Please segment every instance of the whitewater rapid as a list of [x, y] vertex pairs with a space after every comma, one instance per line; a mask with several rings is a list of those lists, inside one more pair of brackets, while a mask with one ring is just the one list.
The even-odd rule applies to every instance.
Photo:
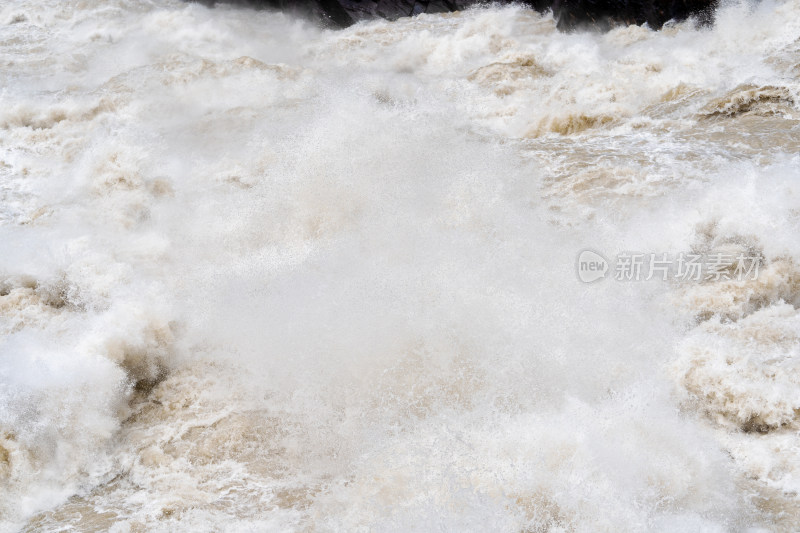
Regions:
[[[283, 14], [163, 0], [10, 0], [0, 10], [0, 531], [609, 531], [800, 531], [800, 0], [729, 4], [718, 10], [714, 27], [696, 28], [691, 20], [654, 32], [642, 27], [618, 28], [608, 33], [558, 33], [551, 17], [517, 7], [490, 7], [326, 30]], [[760, 261], [757, 280], [580, 282], [575, 261], [585, 248], [602, 254], [746, 252]]]

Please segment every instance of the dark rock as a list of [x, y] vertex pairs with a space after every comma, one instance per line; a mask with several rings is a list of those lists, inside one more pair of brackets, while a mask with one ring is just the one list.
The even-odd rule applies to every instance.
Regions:
[[[651, 28], [659, 29], [669, 20], [682, 20], [695, 15], [701, 23], [711, 23], [716, 0], [519, 0], [515, 3], [526, 5], [541, 12], [552, 10], [559, 30], [570, 31], [584, 27], [605, 30], [619, 24], [648, 24]], [[375, 18], [394, 19], [426, 13], [437, 13], [457, 11], [481, 2], [474, 0], [310, 0], [304, 1], [282, 0], [228, 0], [224, 3], [244, 4], [252, 7], [278, 9], [314, 19], [333, 27], [345, 27], [359, 21]], [[216, 0], [199, 0], [206, 5], [214, 5]], [[511, 3], [511, 0], [494, 0], [498, 4]]]
[[683, 20], [694, 14], [703, 25], [711, 22], [716, 1], [712, 0], [554, 0], [551, 6], [559, 30], [568, 31], [583, 27], [591, 27], [607, 30], [616, 25], [647, 24], [654, 29], [660, 29], [668, 20]]

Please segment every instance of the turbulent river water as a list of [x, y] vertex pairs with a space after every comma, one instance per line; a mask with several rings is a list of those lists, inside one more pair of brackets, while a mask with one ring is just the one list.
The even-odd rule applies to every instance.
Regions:
[[[166, 0], [9, 0], [0, 9], [0, 531], [578, 531], [797, 531], [800, 520], [800, 0], [724, 5], [711, 28], [675, 23], [658, 32], [636, 26], [600, 33], [558, 33], [551, 17], [517, 7], [491, 7], [327, 30], [287, 15]], [[614, 257], [629, 254], [747, 254], [757, 260], [757, 276], [617, 280]], [[576, 274], [576, 257], [589, 248], [610, 261], [606, 278], [584, 284]]]

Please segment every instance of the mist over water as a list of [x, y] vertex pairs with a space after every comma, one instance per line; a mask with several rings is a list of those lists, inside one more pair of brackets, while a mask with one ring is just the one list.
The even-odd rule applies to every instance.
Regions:
[[[282, 14], [161, 0], [12, 1], [0, 5], [0, 529], [4, 531], [687, 531], [795, 531], [800, 518], [800, 1], [724, 5], [711, 28], [696, 28], [691, 20], [656, 32], [639, 26], [605, 33], [557, 33], [552, 17], [519, 8], [484, 7], [459, 13], [364, 23], [334, 32]], [[762, 261], [757, 280], [580, 283], [574, 260], [587, 247], [605, 254], [745, 251]]]

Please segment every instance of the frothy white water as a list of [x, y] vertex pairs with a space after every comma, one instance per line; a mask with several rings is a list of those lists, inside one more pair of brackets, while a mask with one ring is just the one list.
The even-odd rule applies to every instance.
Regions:
[[[325, 31], [279, 14], [160, 1], [14, 2], [0, 7], [0, 243], [0, 333], [3, 339], [0, 367], [0, 515], [6, 530], [78, 530], [725, 531], [797, 529], [800, 390], [800, 232], [800, 4], [796, 1], [726, 6], [713, 29], [695, 29], [690, 22], [655, 32], [633, 26], [599, 34], [558, 34], [551, 18], [517, 8], [489, 8]], [[764, 259], [758, 280], [696, 283], [579, 283], [574, 258], [586, 246], [610, 254], [628, 250], [675, 253], [743, 249]]]

